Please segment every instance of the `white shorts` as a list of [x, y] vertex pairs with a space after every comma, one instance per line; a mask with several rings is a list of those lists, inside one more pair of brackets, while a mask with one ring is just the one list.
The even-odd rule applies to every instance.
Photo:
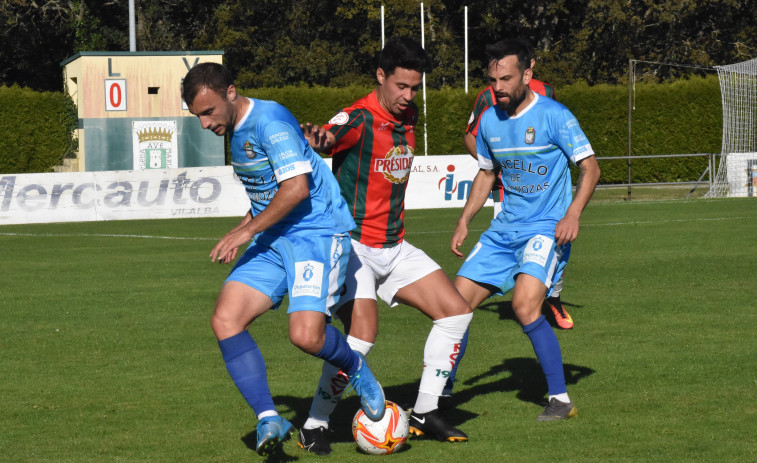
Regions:
[[441, 267], [421, 250], [404, 240], [394, 247], [388, 248], [373, 248], [352, 240], [352, 245], [350, 253], [345, 281], [346, 292], [341, 295], [340, 302], [347, 302], [358, 298], [375, 300], [379, 297], [392, 307], [398, 304], [395, 300], [396, 293], [401, 289], [417, 281]]

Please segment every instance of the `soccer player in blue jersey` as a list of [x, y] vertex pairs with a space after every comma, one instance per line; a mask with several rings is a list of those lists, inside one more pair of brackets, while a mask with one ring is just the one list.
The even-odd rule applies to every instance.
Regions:
[[237, 93], [229, 70], [218, 63], [203, 63], [191, 68], [182, 83], [182, 95], [191, 113], [198, 117], [202, 126], [220, 136], [229, 134], [234, 171], [243, 183], [252, 207], [239, 224], [226, 234], [213, 248], [210, 254], [211, 261], [229, 263], [237, 257], [239, 247], [252, 241], [237, 262], [224, 284], [218, 297], [211, 323], [228, 371], [239, 390], [257, 416], [257, 452], [263, 456], [277, 451], [293, 430], [292, 424], [277, 414], [268, 385], [265, 362], [247, 328], [255, 319], [270, 309], [277, 309], [285, 295], [289, 296], [289, 338], [296, 347], [343, 369], [361, 399], [362, 407], [371, 420], [383, 417], [385, 406], [384, 394], [362, 355], [352, 350], [340, 332], [327, 322], [330, 308], [337, 304], [350, 250], [349, 232], [355, 224], [340, 193], [339, 186], [323, 160], [309, 147], [295, 118], [287, 109], [275, 102], [243, 97]]
[[[455, 285], [472, 307], [476, 307], [488, 297], [513, 290], [512, 304], [515, 315], [532, 344], [547, 381], [549, 395], [548, 404], [536, 421], [550, 421], [570, 418], [578, 413], [567, 392], [560, 347], [556, 335], [541, 312], [542, 303], [548, 291], [560, 277], [568, 260], [571, 242], [578, 236], [581, 214], [593, 194], [600, 172], [592, 147], [571, 112], [555, 100], [538, 95], [527, 87], [532, 76], [528, 47], [518, 40], [505, 40], [486, 48], [489, 57], [488, 72], [497, 103], [482, 115], [476, 142], [479, 171], [450, 243], [452, 252], [459, 257], [463, 257], [460, 247], [468, 235], [468, 225], [487, 200], [499, 167], [504, 187], [502, 209], [466, 258], [455, 279]], [[568, 162], [576, 163], [580, 169], [574, 197]]]

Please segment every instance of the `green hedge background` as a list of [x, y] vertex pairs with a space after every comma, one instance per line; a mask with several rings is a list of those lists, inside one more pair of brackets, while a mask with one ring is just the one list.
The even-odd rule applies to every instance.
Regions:
[[[659, 84], [637, 83], [632, 93], [634, 109], [632, 113], [632, 156], [670, 154], [719, 153], [721, 145], [722, 115], [719, 84], [716, 75], [705, 78], [697, 77]], [[17, 87], [0, 87], [0, 104], [4, 116], [0, 121], [0, 173], [49, 172], [76, 148], [70, 135], [77, 123], [73, 103], [64, 93], [38, 92]], [[627, 156], [628, 148], [628, 118], [629, 86], [589, 85], [581, 83], [557, 89], [558, 99], [575, 114], [599, 157]], [[462, 141], [462, 135], [479, 88], [471, 88], [467, 94], [461, 89], [428, 90], [426, 97], [426, 121], [423, 115], [423, 96], [421, 92], [415, 99], [422, 112], [417, 134], [417, 155], [424, 154], [424, 121], [428, 134], [428, 155], [465, 153]], [[279, 88], [239, 89], [240, 94], [278, 101], [288, 107], [300, 121], [324, 124], [340, 109], [368, 93], [373, 88], [357, 86], [334, 88], [300, 86]], [[679, 157], [660, 159], [640, 159], [632, 161], [632, 183], [696, 181], [708, 165], [706, 157]], [[602, 184], [626, 183], [627, 178], [627, 160], [600, 161]]]
[[78, 124], [75, 105], [66, 93], [58, 92], [38, 92], [16, 86], [8, 87], [0, 86], [0, 110], [3, 114], [0, 118], [0, 173], [28, 173], [49, 172], [67, 156], [71, 156], [77, 147], [72, 135]]

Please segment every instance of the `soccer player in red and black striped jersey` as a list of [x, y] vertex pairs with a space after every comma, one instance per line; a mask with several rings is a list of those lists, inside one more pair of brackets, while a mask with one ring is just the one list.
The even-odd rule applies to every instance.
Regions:
[[[413, 101], [422, 82], [423, 72], [430, 72], [431, 62], [421, 45], [409, 38], [397, 37], [388, 40], [380, 55], [376, 76], [378, 84], [375, 90], [338, 113], [324, 126], [303, 125], [306, 138], [315, 149], [333, 155], [333, 170], [356, 223], [351, 235], [353, 247], [347, 270], [346, 291], [340, 300], [345, 301], [336, 314], [343, 321], [349, 345], [365, 355], [372, 347], [378, 331], [378, 297], [392, 306], [403, 303], [417, 308], [434, 321], [424, 349], [424, 366], [417, 399], [410, 417], [411, 433], [450, 442], [467, 441], [467, 435], [452, 426], [438, 410], [438, 400], [449, 374], [455, 364], [461, 340], [472, 318], [472, 311], [441, 268], [422, 251], [404, 240], [404, 200], [415, 149], [415, 128], [419, 113]], [[329, 417], [340, 397], [346, 383], [336, 367], [324, 362], [323, 373], [307, 420], [300, 433], [300, 447], [316, 453], [325, 454], [330, 452], [327, 429]]]

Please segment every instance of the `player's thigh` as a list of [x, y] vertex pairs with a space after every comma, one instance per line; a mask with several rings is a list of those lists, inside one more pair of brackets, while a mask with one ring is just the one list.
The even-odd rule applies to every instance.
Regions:
[[211, 322], [212, 327], [218, 339], [222, 340], [237, 334], [246, 329], [252, 321], [270, 309], [273, 305], [271, 298], [257, 289], [237, 281], [227, 281], [222, 288], [216, 303]]
[[417, 308], [433, 320], [470, 313], [471, 309], [469, 305], [442, 270], [438, 269], [410, 284], [401, 288], [395, 296], [397, 300]]
[[[441, 271], [441, 267], [423, 251], [404, 240], [395, 247], [384, 250], [386, 257], [382, 263], [383, 267], [379, 272], [381, 276], [378, 281], [377, 295], [391, 306], [395, 306], [399, 300], [398, 295], [403, 289], [412, 285], [436, 271]], [[435, 278], [433, 281], [441, 285]]]
[[497, 289], [487, 285], [483, 285], [477, 282], [461, 276], [457, 276], [454, 281], [454, 286], [473, 311], [476, 308], [486, 299], [492, 295]]
[[376, 290], [377, 280], [379, 277], [373, 267], [370, 255], [375, 250], [352, 240], [344, 281], [344, 286], [337, 305], [338, 308], [336, 313], [344, 320], [343, 315], [341, 315], [341, 306], [350, 302], [356, 299], [371, 299], [376, 300]]

